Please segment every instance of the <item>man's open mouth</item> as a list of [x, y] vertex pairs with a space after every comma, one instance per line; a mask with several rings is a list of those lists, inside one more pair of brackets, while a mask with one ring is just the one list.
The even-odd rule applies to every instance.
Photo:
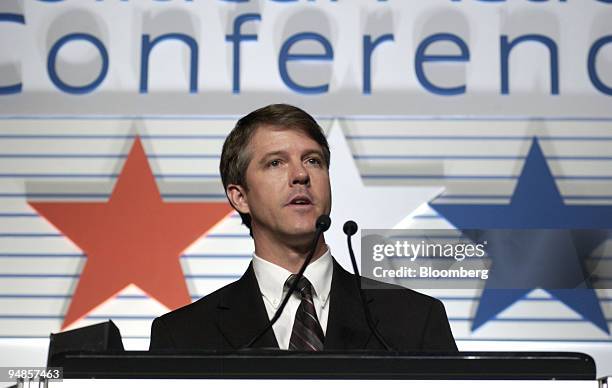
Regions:
[[288, 205], [295, 206], [308, 206], [312, 205], [312, 201], [306, 196], [295, 196], [288, 204]]

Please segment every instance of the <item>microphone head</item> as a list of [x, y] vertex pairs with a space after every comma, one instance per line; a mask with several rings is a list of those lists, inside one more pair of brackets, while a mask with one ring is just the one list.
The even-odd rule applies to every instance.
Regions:
[[331, 220], [329, 216], [324, 214], [320, 216], [319, 216], [317, 220], [315, 225], [316, 229], [320, 229], [323, 232], [327, 231], [329, 228], [331, 224]]
[[345, 222], [343, 226], [343, 230], [344, 232], [347, 236], [351, 236], [355, 234], [357, 232], [358, 228], [358, 227], [355, 221], [350, 220], [346, 222]]

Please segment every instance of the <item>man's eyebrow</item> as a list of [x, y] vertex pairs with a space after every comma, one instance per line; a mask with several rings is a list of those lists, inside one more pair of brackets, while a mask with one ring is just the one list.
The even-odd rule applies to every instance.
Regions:
[[[258, 161], [258, 164], [262, 165], [266, 163], [271, 157], [277, 156], [286, 157], [288, 153], [286, 151], [280, 150], [276, 150], [278, 151], [272, 151], [265, 154], [260, 157]], [[316, 155], [322, 158], [323, 158], [323, 153], [321, 150], [317, 149], [307, 149], [309, 150], [305, 150], [302, 154], [302, 157], [313, 155]]]
[[277, 151], [272, 151], [265, 154], [259, 159], [258, 163], [262, 164], [266, 162], [270, 157], [275, 156], [286, 156], [287, 153], [285, 151], [279, 150]]
[[310, 150], [306, 150], [304, 153], [304, 155], [313, 154], [317, 154], [321, 156], [323, 155], [323, 152], [321, 150], [317, 149], [312, 149]]

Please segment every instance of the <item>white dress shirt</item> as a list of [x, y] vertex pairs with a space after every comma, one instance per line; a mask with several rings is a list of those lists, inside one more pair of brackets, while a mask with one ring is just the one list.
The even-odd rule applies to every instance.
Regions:
[[[253, 254], [252, 264], [269, 319], [273, 317], [285, 296], [286, 292], [284, 285], [287, 279], [292, 273], [285, 269]], [[332, 256], [328, 248], [325, 253], [306, 268], [304, 275], [312, 284], [313, 292], [313, 300], [318, 318], [324, 334], [326, 332], [329, 310], [329, 298], [333, 268]], [[290, 298], [282, 314], [273, 326], [273, 330], [280, 348], [288, 349], [296, 312], [301, 302], [299, 294], [294, 293]]]

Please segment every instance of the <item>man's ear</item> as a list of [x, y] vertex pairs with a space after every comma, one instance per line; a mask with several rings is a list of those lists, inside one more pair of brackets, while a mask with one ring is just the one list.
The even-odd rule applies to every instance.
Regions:
[[246, 190], [242, 186], [234, 184], [229, 184], [226, 189], [226, 194], [231, 204], [238, 212], [248, 214], [250, 213], [248, 203], [247, 195]]

